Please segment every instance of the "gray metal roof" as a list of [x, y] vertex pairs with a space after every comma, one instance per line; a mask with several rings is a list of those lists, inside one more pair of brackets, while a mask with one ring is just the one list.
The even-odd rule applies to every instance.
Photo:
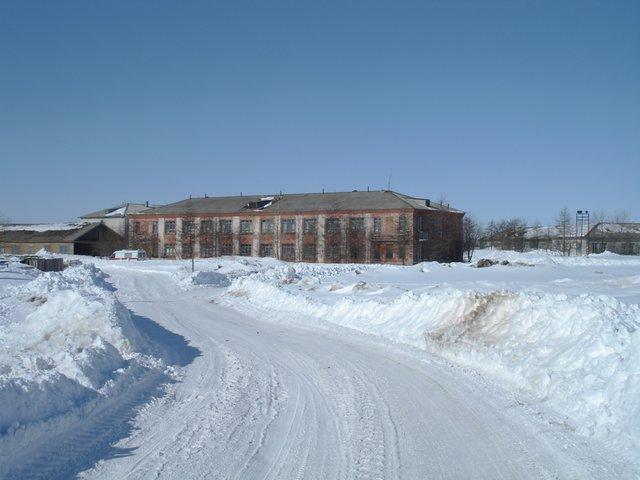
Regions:
[[189, 214], [225, 214], [258, 211], [277, 213], [313, 211], [335, 212], [357, 210], [393, 210], [400, 209], [441, 210], [455, 212], [459, 211], [434, 203], [427, 204], [427, 200], [409, 196], [386, 190], [379, 191], [364, 191], [262, 195], [251, 195], [220, 197], [202, 197], [186, 199], [175, 203], [147, 210], [144, 214], [162, 215]]
[[13, 224], [0, 226], [0, 243], [20, 243], [49, 242], [70, 243], [75, 241], [87, 233], [97, 228], [109, 228], [100, 223], [85, 223], [81, 224], [68, 224], [68, 228], [63, 228], [62, 224], [51, 224], [51, 230], [46, 230], [46, 224], [30, 225], [19, 225]]
[[598, 238], [603, 239], [609, 239], [613, 241], [617, 240], [622, 241], [626, 240], [631, 241], [640, 241], [640, 223], [634, 222], [626, 222], [622, 223], [612, 222], [600, 222], [593, 226], [586, 236], [592, 239]]
[[122, 217], [134, 213], [138, 213], [151, 208], [145, 204], [131, 203], [124, 203], [117, 206], [82, 215], [78, 218], [86, 219], [91, 218], [115, 218]]

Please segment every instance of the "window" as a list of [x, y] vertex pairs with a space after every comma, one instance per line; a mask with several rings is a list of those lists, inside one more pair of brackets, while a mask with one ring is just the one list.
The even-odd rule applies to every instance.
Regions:
[[191, 258], [193, 254], [193, 246], [188, 244], [184, 245], [182, 245], [182, 256], [185, 258]]
[[306, 261], [315, 261], [316, 257], [316, 245], [314, 244], [304, 244], [303, 247], [303, 259]]
[[595, 242], [591, 244], [591, 252], [594, 253], [603, 253], [606, 249], [606, 243], [604, 242]]
[[373, 246], [373, 256], [374, 260], [378, 260], [378, 262], [381, 258], [380, 249], [380, 245], [377, 245], [377, 244]]
[[393, 258], [393, 246], [391, 245], [387, 245], [386, 248], [386, 254], [385, 256], [386, 260], [392, 260]]
[[224, 243], [220, 245], [220, 255], [224, 256], [225, 255], [232, 255], [233, 251], [232, 244], [230, 243]]
[[220, 220], [220, 232], [225, 233], [231, 233], [232, 231], [232, 221], [230, 220]]
[[183, 220], [182, 225], [182, 233], [185, 234], [193, 234], [195, 231], [195, 222], [190, 220]]
[[242, 243], [240, 246], [240, 255], [243, 256], [251, 256], [252, 250], [252, 245], [249, 243]]
[[135, 221], [134, 224], [134, 232], [135, 234], [139, 234], [141, 230], [141, 222], [137, 221]]
[[351, 231], [364, 231], [365, 229], [365, 225], [364, 218], [362, 217], [353, 217], [355, 218], [350, 218], [350, 222], [349, 226]]
[[265, 219], [261, 220], [261, 232], [264, 233], [273, 233], [274, 228], [274, 224], [272, 219]]
[[18, 245], [12, 245], [11, 249], [11, 253], [15, 255], [19, 255], [21, 252], [20, 246]]
[[340, 233], [341, 228], [340, 227], [340, 219], [338, 218], [327, 218], [325, 224], [326, 233]]
[[175, 246], [172, 244], [165, 244], [164, 249], [164, 256], [167, 257], [174, 256], [175, 254]]
[[362, 260], [361, 259], [361, 255], [362, 257], [363, 250], [361, 246], [356, 244], [354, 244], [349, 246], [349, 252], [350, 260], [354, 262]]
[[282, 233], [294, 233], [295, 231], [295, 220], [293, 219], [282, 219], [281, 222], [281, 229]]
[[206, 234], [212, 233], [214, 229], [213, 220], [202, 220], [201, 223], [201, 233]]
[[382, 230], [382, 225], [381, 218], [374, 218], [373, 221], [373, 230], [375, 234], [380, 234]]
[[327, 259], [332, 260], [339, 260], [340, 258], [340, 245], [338, 244], [333, 243], [331, 244], [327, 244], [325, 250]]
[[400, 215], [398, 219], [398, 230], [401, 232], [406, 232], [407, 226], [407, 220], [406, 215], [402, 214], [404, 215]]
[[315, 234], [317, 230], [317, 220], [315, 219], [304, 219], [303, 222], [303, 232], [306, 234]]
[[272, 257], [273, 255], [273, 245], [271, 244], [261, 244], [260, 247], [260, 251], [259, 253], [261, 257]]
[[405, 246], [406, 245], [399, 245], [398, 250], [398, 256], [400, 261], [404, 261], [406, 251]]
[[166, 220], [164, 226], [164, 233], [167, 234], [175, 234], [176, 228], [176, 224], [175, 220]]
[[69, 253], [68, 249], [68, 245], [60, 245], [59, 248], [59, 253], [62, 254], [67, 254]]
[[201, 257], [206, 258], [213, 257], [214, 255], [214, 248], [211, 246], [201, 246]]
[[294, 245], [292, 244], [282, 244], [281, 247], [281, 255], [283, 259], [293, 259], [295, 255]]
[[153, 221], [151, 224], [151, 233], [155, 235], [157, 235], [158, 231], [158, 223], [157, 221]]
[[253, 230], [253, 224], [252, 220], [241, 220], [240, 223], [240, 233], [251, 233]]

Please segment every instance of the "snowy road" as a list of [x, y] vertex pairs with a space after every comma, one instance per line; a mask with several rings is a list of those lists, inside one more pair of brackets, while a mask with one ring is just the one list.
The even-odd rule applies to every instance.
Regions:
[[215, 289], [179, 292], [168, 274], [107, 270], [118, 288], [118, 296], [141, 320], [149, 319], [182, 336], [201, 352], [187, 364], [183, 381], [172, 385], [170, 394], [148, 406], [137, 417], [133, 433], [116, 446], [129, 454], [102, 461], [80, 476], [88, 478], [235, 478], [239, 479], [438, 478], [502, 479], [506, 478], [631, 478], [631, 474], [614, 457], [559, 425], [543, 421], [506, 395], [468, 375], [430, 360], [420, 361], [410, 352], [388, 348], [358, 334], [341, 331], [329, 332], [258, 320], [260, 312], [248, 317], [211, 302]]

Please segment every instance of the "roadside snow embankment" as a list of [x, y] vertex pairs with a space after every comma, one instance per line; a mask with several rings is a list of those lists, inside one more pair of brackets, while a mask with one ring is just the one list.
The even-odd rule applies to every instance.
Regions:
[[55, 273], [43, 273], [27, 283], [9, 286], [0, 291], [0, 406], [0, 435], [14, 433], [21, 427], [65, 413], [98, 397], [103, 396], [119, 381], [118, 377], [161, 365], [155, 358], [141, 354], [146, 348], [146, 343], [132, 323], [129, 313], [123, 305], [118, 302], [102, 272], [92, 265], [80, 265]]
[[[264, 273], [236, 279], [221, 301], [235, 308], [257, 309], [285, 321], [298, 321], [309, 318], [332, 323], [382, 337], [391, 341], [428, 350], [456, 363], [506, 383], [526, 396], [530, 401], [543, 403], [567, 417], [567, 425], [583, 435], [596, 437], [615, 447], [637, 449], [640, 441], [640, 305], [625, 304], [610, 296], [553, 294], [499, 291], [484, 293], [450, 287], [433, 289], [420, 293], [408, 291], [392, 297], [367, 294], [376, 290], [362, 282], [350, 287], [336, 290], [333, 286], [315, 284], [306, 277], [289, 272], [278, 281]], [[331, 299], [326, 292], [349, 294]]]

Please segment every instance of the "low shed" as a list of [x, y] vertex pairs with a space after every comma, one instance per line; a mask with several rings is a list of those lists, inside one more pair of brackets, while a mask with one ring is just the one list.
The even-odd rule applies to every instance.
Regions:
[[65, 223], [63, 224], [20, 224], [0, 225], [0, 254], [24, 255], [33, 254], [44, 248], [48, 251], [53, 253], [98, 256], [107, 256], [116, 250], [124, 247], [124, 238], [102, 223]]

